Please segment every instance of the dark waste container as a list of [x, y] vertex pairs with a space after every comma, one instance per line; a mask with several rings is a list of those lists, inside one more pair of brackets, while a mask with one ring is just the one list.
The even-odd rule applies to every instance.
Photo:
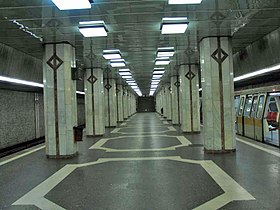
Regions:
[[82, 139], [83, 137], [83, 132], [84, 126], [76, 126], [78, 127], [73, 127], [74, 133], [74, 141], [76, 142], [84, 140]]

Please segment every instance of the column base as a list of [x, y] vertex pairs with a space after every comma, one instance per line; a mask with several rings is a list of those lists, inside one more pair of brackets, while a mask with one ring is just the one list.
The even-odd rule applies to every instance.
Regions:
[[89, 138], [98, 137], [102, 137], [104, 134], [101, 135], [101, 134], [97, 135], [86, 135], [86, 137], [91, 137]]
[[210, 154], [225, 154], [232, 153], [236, 152], [236, 149], [228, 150], [208, 150], [204, 148], [204, 152]]
[[58, 155], [46, 155], [48, 159], [69, 159], [74, 157], [78, 155], [78, 152], [75, 153], [70, 155], [62, 155], [56, 156]]
[[200, 134], [202, 132], [198, 131], [183, 131], [183, 133], [190, 134]]

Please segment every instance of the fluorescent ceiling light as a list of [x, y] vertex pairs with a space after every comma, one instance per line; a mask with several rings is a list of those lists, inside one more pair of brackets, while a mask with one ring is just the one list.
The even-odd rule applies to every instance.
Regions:
[[119, 72], [119, 75], [124, 76], [131, 76], [131, 73], [129, 72]]
[[163, 57], [161, 58], [156, 58], [155, 65], [168, 65], [170, 63], [170, 59], [167, 57]]
[[91, 7], [91, 3], [93, 3], [93, 1], [91, 0], [52, 0], [53, 3], [57, 6], [59, 10], [66, 10], [83, 9], [90, 9]]
[[159, 86], [157, 85], [151, 85], [151, 90], [153, 88], [157, 88]]
[[128, 84], [133, 83], [135, 83], [135, 80], [131, 79], [133, 80], [126, 80], [126, 81]]
[[75, 92], [78, 94], [85, 95], [85, 92], [77, 91]]
[[156, 74], [164, 74], [166, 72], [164, 71], [155, 71], [153, 72], [154, 76]]
[[24, 85], [35, 87], [39, 87], [43, 88], [45, 86], [42, 84], [29, 81], [22, 80], [18, 79], [11, 78], [2, 76], [0, 76], [0, 81], [2, 81], [12, 83]]
[[153, 78], [154, 79], [158, 79], [162, 77], [164, 75], [153, 75], [152, 79]]
[[[16, 84], [29, 86], [36, 87], [44, 88], [44, 85], [39, 83], [23, 80], [12, 78], [1, 76], [0, 77], [0, 81], [12, 83]], [[84, 95], [85, 93], [80, 91], [76, 91], [77, 94], [82, 94]]]
[[137, 83], [128, 83], [129, 86], [137, 86]]
[[83, 21], [85, 22], [80, 22], [79, 30], [83, 35], [85, 37], [106, 37], [108, 31], [105, 25], [104, 21]]
[[166, 69], [162, 67], [160, 68], [154, 68], [154, 71], [160, 70], [164, 70]]
[[121, 59], [121, 54], [119, 50], [117, 49], [113, 50], [103, 50], [103, 57], [108, 60], [117, 59]]
[[161, 30], [162, 34], [180, 34], [185, 33], [185, 32], [188, 27], [188, 23], [189, 25], [188, 19], [185, 17], [181, 17], [183, 18], [164, 18], [162, 19]]
[[234, 78], [234, 82], [239, 81], [253, 77], [257, 76], [270, 72], [276, 71], [280, 69], [280, 64], [278, 64], [278, 65], [270, 67], [260, 70], [250, 73], [240, 76]]
[[172, 57], [175, 53], [174, 47], [165, 47], [163, 48], [158, 48], [157, 55], [157, 57]]
[[119, 69], [119, 72], [130, 72], [130, 69]]
[[122, 76], [123, 79], [131, 79], [133, 77], [131, 76]]
[[169, 0], [168, 4], [169, 3], [170, 4], [201, 4], [202, 0]]
[[113, 67], [124, 67], [125, 65], [125, 60], [123, 59], [115, 59], [110, 61], [110, 65]]

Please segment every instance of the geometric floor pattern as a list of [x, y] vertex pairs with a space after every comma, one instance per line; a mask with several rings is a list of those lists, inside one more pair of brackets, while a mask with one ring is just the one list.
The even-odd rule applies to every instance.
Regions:
[[[188, 158], [182, 158], [178, 151], [188, 149], [187, 151], [195, 150], [193, 143], [157, 114], [136, 114], [113, 131], [90, 146], [89, 151], [94, 153], [98, 151], [105, 153], [110, 157], [101, 157], [96, 160], [82, 163], [67, 164], [13, 203], [13, 205], [21, 205], [35, 206], [41, 209], [153, 209], [219, 209], [234, 201], [252, 201], [256, 199], [212, 160], [200, 160]], [[114, 154], [114, 158], [109, 156]]]

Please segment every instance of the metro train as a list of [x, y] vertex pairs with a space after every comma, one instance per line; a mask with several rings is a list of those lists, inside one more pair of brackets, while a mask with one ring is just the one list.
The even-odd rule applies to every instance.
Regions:
[[235, 91], [235, 96], [234, 101], [235, 105], [236, 125], [236, 134], [247, 137], [255, 140], [261, 142], [273, 145], [279, 147], [280, 137], [279, 133], [280, 129], [279, 124], [280, 97], [280, 96], [280, 85], [271, 86]]

